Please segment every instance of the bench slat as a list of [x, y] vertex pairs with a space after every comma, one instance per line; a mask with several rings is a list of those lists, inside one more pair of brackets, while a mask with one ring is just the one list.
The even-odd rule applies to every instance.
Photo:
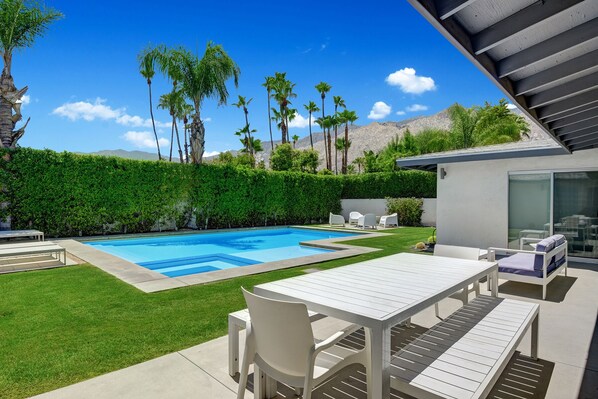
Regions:
[[[482, 397], [487, 394], [512, 355], [527, 329], [538, 314], [539, 305], [508, 299], [481, 296], [429, 330], [400, 351], [392, 358], [391, 383], [394, 388], [409, 394], [417, 396], [422, 390], [440, 397], [469, 399]], [[505, 329], [493, 330], [492, 325], [500, 324], [500, 319], [512, 316], [509, 324]], [[487, 320], [491, 320], [488, 324], [484, 324]]]

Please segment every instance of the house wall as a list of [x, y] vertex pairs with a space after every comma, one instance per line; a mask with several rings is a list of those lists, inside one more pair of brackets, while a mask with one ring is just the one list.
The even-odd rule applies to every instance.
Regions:
[[508, 217], [508, 173], [518, 171], [555, 171], [571, 169], [598, 168], [598, 149], [590, 149], [566, 155], [485, 161], [439, 164], [438, 168], [444, 168], [446, 172], [445, 178], [440, 180], [440, 173], [437, 178], [437, 242], [443, 244], [469, 246], [483, 248], [491, 246], [507, 247]]
[[[363, 214], [370, 213], [380, 216], [387, 214], [386, 203], [386, 199], [341, 199], [342, 212], [341, 213], [346, 220], [349, 221], [349, 213], [352, 211], [357, 211]], [[423, 198], [423, 211], [421, 223], [425, 226], [436, 226], [436, 208], [437, 200], [434, 198]]]

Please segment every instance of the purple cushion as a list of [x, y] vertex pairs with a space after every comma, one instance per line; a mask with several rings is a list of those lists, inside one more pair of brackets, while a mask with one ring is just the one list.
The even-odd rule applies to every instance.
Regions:
[[[511, 256], [498, 260], [499, 268], [499, 272], [504, 273], [511, 273], [515, 274], [539, 277], [543, 277], [543, 271], [534, 268], [534, 260], [537, 255], [522, 253], [518, 253]], [[547, 275], [548, 275], [564, 262], [564, 257], [561, 261], [550, 263], [547, 268]]]

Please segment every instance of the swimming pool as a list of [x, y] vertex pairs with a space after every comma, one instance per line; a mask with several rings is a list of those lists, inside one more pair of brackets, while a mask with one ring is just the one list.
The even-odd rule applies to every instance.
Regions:
[[333, 251], [325, 249], [298, 245], [306, 241], [355, 236], [355, 233], [349, 233], [320, 230], [284, 227], [280, 228], [256, 229], [231, 232], [207, 233], [132, 239], [119, 239], [96, 241], [85, 243], [93, 247], [169, 277], [174, 277], [220, 270], [313, 255]]

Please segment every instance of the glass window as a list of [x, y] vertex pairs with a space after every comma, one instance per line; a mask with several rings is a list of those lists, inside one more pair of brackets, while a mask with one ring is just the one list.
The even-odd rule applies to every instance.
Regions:
[[548, 172], [543, 174], [514, 174], [509, 176], [509, 216], [508, 235], [509, 248], [518, 249], [520, 245], [520, 239], [525, 237], [536, 238], [544, 238], [550, 234], [550, 204], [551, 176]]

